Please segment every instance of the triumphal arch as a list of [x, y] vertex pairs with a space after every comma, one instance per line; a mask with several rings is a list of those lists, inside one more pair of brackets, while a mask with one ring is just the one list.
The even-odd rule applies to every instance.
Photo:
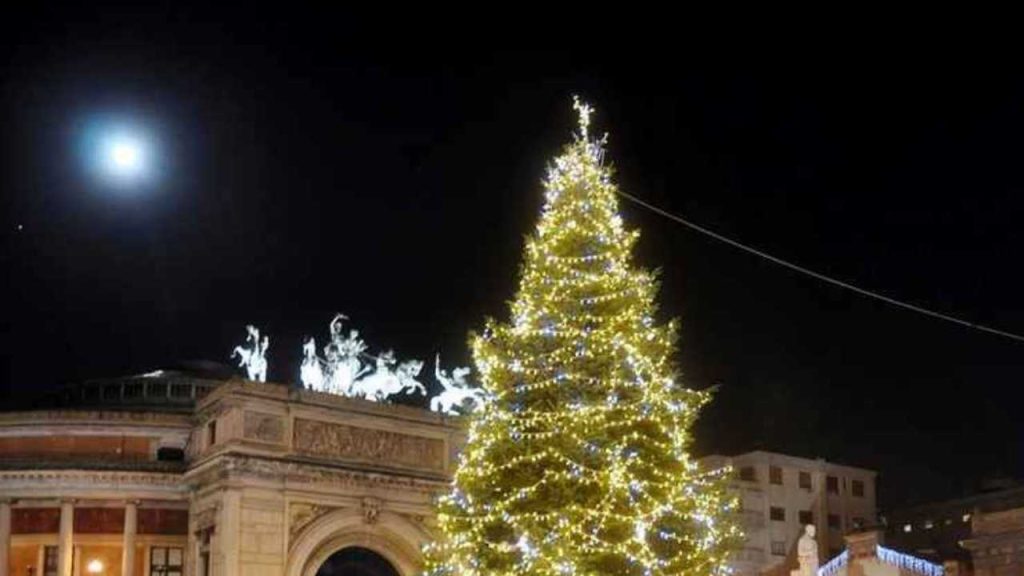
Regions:
[[422, 568], [421, 547], [433, 537], [433, 500], [449, 487], [457, 453], [464, 441], [463, 420], [413, 407], [392, 405], [269, 383], [232, 379], [222, 382], [164, 372], [92, 383], [71, 389], [55, 407], [0, 413], [0, 576], [313, 576], [330, 562], [352, 576], [412, 576]]

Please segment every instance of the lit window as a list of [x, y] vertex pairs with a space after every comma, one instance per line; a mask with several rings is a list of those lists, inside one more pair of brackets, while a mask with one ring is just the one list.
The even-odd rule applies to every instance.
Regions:
[[912, 532], [913, 528], [911, 524], [905, 524], [903, 527], [903, 531], [906, 533], [908, 533]]
[[962, 521], [965, 523], [969, 522], [971, 519], [971, 514], [969, 513], [964, 513], [962, 517]]
[[925, 520], [923, 523], [923, 528], [927, 530], [929, 530], [933, 528], [935, 523], [931, 520]]
[[150, 574], [165, 576], [182, 576], [183, 572], [184, 558], [184, 549], [177, 547], [152, 547], [150, 554]]
[[43, 576], [57, 576], [58, 570], [58, 564], [59, 550], [57, 546], [44, 546], [44, 555]]

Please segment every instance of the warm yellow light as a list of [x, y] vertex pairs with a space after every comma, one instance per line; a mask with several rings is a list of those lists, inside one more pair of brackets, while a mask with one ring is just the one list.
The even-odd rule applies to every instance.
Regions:
[[659, 324], [654, 317], [657, 284], [654, 274], [633, 265], [631, 252], [639, 236], [622, 222], [610, 169], [604, 163], [604, 140], [589, 137], [592, 108], [576, 101], [581, 124], [575, 139], [554, 162], [545, 182], [545, 202], [537, 229], [528, 237], [519, 287], [511, 306], [510, 322], [489, 321], [482, 333], [470, 339], [481, 383], [492, 399], [474, 414], [452, 493], [441, 499], [438, 515], [441, 540], [427, 551], [430, 576], [561, 576], [628, 573], [661, 576], [722, 573], [728, 553], [741, 536], [732, 514], [738, 503], [725, 487], [726, 471], [702, 472], [689, 454], [690, 428], [711, 394], [682, 387], [674, 360], [676, 323]]
[[104, 566], [103, 562], [98, 559], [92, 559], [87, 565], [87, 572], [90, 574], [100, 574], [103, 572]]

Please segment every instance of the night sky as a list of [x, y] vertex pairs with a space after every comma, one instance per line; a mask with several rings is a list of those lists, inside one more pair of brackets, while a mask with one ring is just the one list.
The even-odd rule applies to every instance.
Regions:
[[[921, 49], [872, 54], [855, 49], [833, 53], [809, 45], [775, 57], [756, 46], [736, 50], [649, 33], [644, 41], [551, 34], [545, 41], [421, 26], [413, 30], [339, 14], [243, 13], [169, 6], [154, 11], [66, 7], [17, 13], [0, 25], [0, 217], [4, 282], [0, 377], [0, 399], [9, 404], [77, 380], [142, 372], [194, 358], [225, 362], [251, 322], [271, 334], [271, 380], [294, 382], [305, 334], [325, 338], [331, 315], [344, 311], [374, 350], [394, 347], [399, 357], [431, 358], [438, 350], [449, 364], [469, 362], [465, 336], [489, 315], [504, 318], [515, 287], [523, 239], [537, 221], [544, 169], [575, 128], [569, 97], [576, 92], [596, 105], [595, 129], [610, 131], [609, 155], [623, 190], [767, 252], [887, 295], [1010, 331], [1024, 333], [1021, 214], [1024, 203], [1024, 84], [1018, 65]], [[763, 448], [877, 468], [886, 505], [959, 494], [984, 477], [1021, 474], [1024, 425], [1019, 417], [1024, 344], [931, 319], [822, 284], [702, 236], [634, 205], [623, 204], [625, 221], [643, 231], [637, 260], [662, 272], [661, 315], [682, 319], [681, 365], [690, 386], [721, 386], [695, 431], [700, 453]], [[162, 174], [152, 184], [125, 191], [102, 185], [83, 168], [78, 143], [82, 127], [95, 117], [122, 117], [148, 126], [159, 141]]]

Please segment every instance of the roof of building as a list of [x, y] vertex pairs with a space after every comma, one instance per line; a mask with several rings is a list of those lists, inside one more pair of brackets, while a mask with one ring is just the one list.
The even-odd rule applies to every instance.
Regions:
[[68, 385], [55, 392], [33, 399], [26, 399], [19, 403], [12, 403], [3, 407], [3, 411], [14, 411], [48, 409], [75, 410], [79, 409], [136, 410], [167, 412], [190, 412], [197, 401], [224, 382], [238, 377], [234, 368], [221, 363], [206, 361], [188, 361], [177, 363], [166, 368], [135, 375], [93, 379]]
[[828, 461], [822, 458], [808, 458], [764, 450], [756, 450], [728, 456], [722, 455], [709, 455], [701, 460], [713, 461], [717, 459], [729, 459], [734, 460], [741, 459], [775, 463], [798, 468], [805, 468], [822, 467], [832, 470], [846, 470], [852, 472], [874, 476], [878, 474], [875, 470]]
[[934, 515], [938, 513], [947, 511], [960, 512], [970, 512], [974, 511], [991, 512], [1024, 506], [1024, 485], [1001, 483], [990, 489], [983, 489], [966, 496], [939, 501], [924, 503], [892, 509], [888, 514], [894, 525], [900, 520]]

